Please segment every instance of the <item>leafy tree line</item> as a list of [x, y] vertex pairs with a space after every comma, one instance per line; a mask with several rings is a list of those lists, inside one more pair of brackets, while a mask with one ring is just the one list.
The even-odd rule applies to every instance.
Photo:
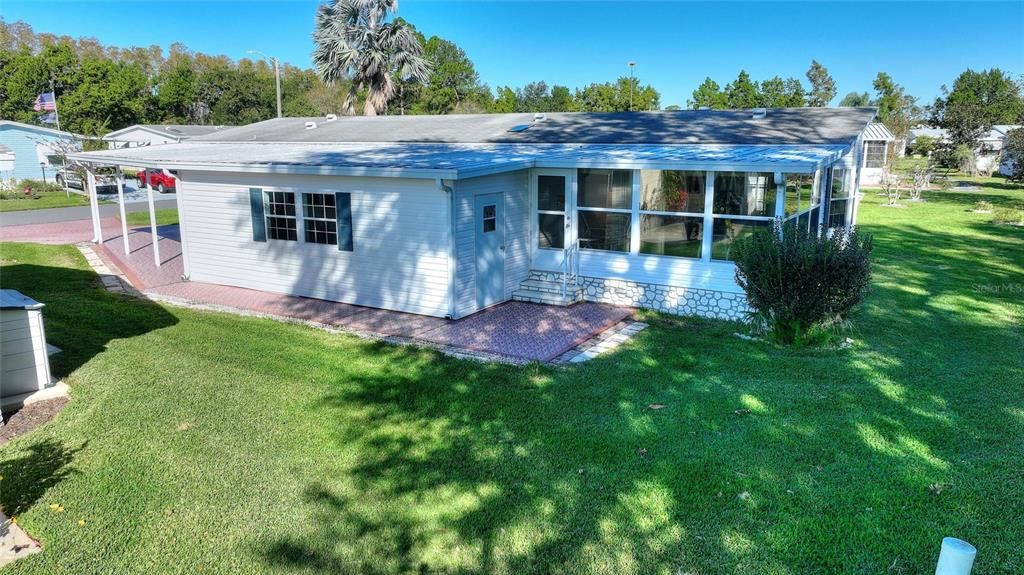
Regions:
[[[0, 18], [0, 118], [36, 124], [40, 113], [31, 109], [36, 96], [53, 88], [57, 95], [62, 129], [93, 136], [138, 123], [176, 123], [222, 125], [240, 125], [275, 117], [276, 113], [273, 67], [264, 60], [236, 59], [193, 52], [181, 44], [172, 44], [166, 52], [160, 46], [121, 48], [106, 46], [91, 38], [76, 38], [36, 32], [24, 22], [7, 23]], [[410, 26], [417, 45], [430, 70], [422, 82], [402, 77], [397, 70], [389, 75], [395, 86], [379, 113], [400, 114], [488, 113], [497, 112], [649, 110], [659, 108], [659, 92], [626, 77], [610, 83], [595, 83], [572, 92], [568, 87], [535, 82], [520, 88], [501, 86], [494, 92], [479, 80], [479, 75], [465, 52], [452, 42], [436, 36], [426, 37]], [[368, 90], [364, 87], [352, 90], [353, 76], [340, 74], [329, 83], [322, 81], [315, 70], [282, 65], [283, 114], [287, 116], [315, 116], [346, 111], [347, 106], [365, 113]]]
[[782, 107], [827, 106], [836, 95], [835, 83], [825, 67], [813, 60], [806, 74], [810, 87], [808, 91], [799, 79], [792, 77], [784, 79], [778, 76], [760, 82], [754, 81], [745, 70], [741, 70], [736, 79], [722, 87], [716, 81], [709, 77], [692, 93], [692, 98], [687, 105], [694, 109], [745, 109], [761, 107], [772, 108]]

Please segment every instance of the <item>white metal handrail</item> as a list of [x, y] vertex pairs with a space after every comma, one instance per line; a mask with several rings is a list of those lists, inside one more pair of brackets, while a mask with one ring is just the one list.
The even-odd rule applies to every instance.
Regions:
[[578, 276], [578, 257], [579, 247], [578, 240], [563, 249], [562, 272], [562, 294], [563, 298], [568, 298], [569, 285], [575, 286]]

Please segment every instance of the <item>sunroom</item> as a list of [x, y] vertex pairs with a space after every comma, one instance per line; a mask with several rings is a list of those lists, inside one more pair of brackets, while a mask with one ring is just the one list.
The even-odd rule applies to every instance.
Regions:
[[[809, 230], [847, 226], [855, 220], [855, 204], [849, 192], [856, 187], [856, 164], [844, 151], [825, 147], [689, 147], [689, 152], [708, 169], [698, 169], [699, 161], [679, 162], [631, 158], [635, 168], [615, 167], [541, 168], [531, 170], [531, 274], [514, 296], [518, 299], [563, 304], [582, 299], [659, 308], [668, 311], [694, 299], [706, 302], [688, 311], [731, 316], [742, 309], [741, 291], [735, 282], [732, 247], [736, 240], [760, 227], [770, 227], [775, 219], [792, 220]], [[707, 302], [728, 300], [724, 307]]]

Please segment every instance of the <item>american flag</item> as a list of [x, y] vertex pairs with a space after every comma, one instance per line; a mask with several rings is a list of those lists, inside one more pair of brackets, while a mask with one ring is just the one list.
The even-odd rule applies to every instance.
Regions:
[[35, 111], [52, 111], [56, 110], [55, 96], [53, 92], [41, 93], [36, 99], [33, 107]]

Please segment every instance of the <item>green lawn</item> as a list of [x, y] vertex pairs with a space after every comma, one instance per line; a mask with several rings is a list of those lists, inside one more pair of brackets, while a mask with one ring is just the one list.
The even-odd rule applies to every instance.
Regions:
[[[178, 224], [178, 215], [177, 210], [173, 208], [161, 209], [156, 210], [156, 218], [158, 226], [174, 224]], [[129, 225], [144, 225], [148, 226], [150, 222], [148, 210], [147, 211], [131, 212], [126, 213], [126, 220]]]
[[[59, 192], [38, 192], [39, 198], [0, 199], [0, 212], [5, 212], [51, 208], [85, 206], [89, 206], [88, 197], [75, 192], [68, 193], [61, 191]], [[101, 204], [111, 203], [102, 200]]]
[[856, 323], [855, 345], [847, 350], [781, 349], [736, 338], [732, 324], [650, 315], [651, 327], [616, 354], [568, 369], [484, 365], [273, 321], [156, 306], [103, 292], [75, 248], [4, 244], [2, 286], [20, 289], [45, 302], [49, 338], [66, 351], [53, 364], [72, 386], [72, 401], [55, 421], [0, 448], [0, 502], [46, 549], [12, 565], [10, 573], [483, 573], [932, 574], [942, 536], [960, 536], [979, 547], [976, 574], [1024, 572], [1024, 229], [992, 226], [990, 216], [967, 211], [978, 198], [1002, 205], [1024, 200], [1024, 191], [992, 188], [979, 193], [926, 193], [928, 202], [894, 210], [869, 192], [862, 210], [862, 226], [876, 235], [874, 292]]

